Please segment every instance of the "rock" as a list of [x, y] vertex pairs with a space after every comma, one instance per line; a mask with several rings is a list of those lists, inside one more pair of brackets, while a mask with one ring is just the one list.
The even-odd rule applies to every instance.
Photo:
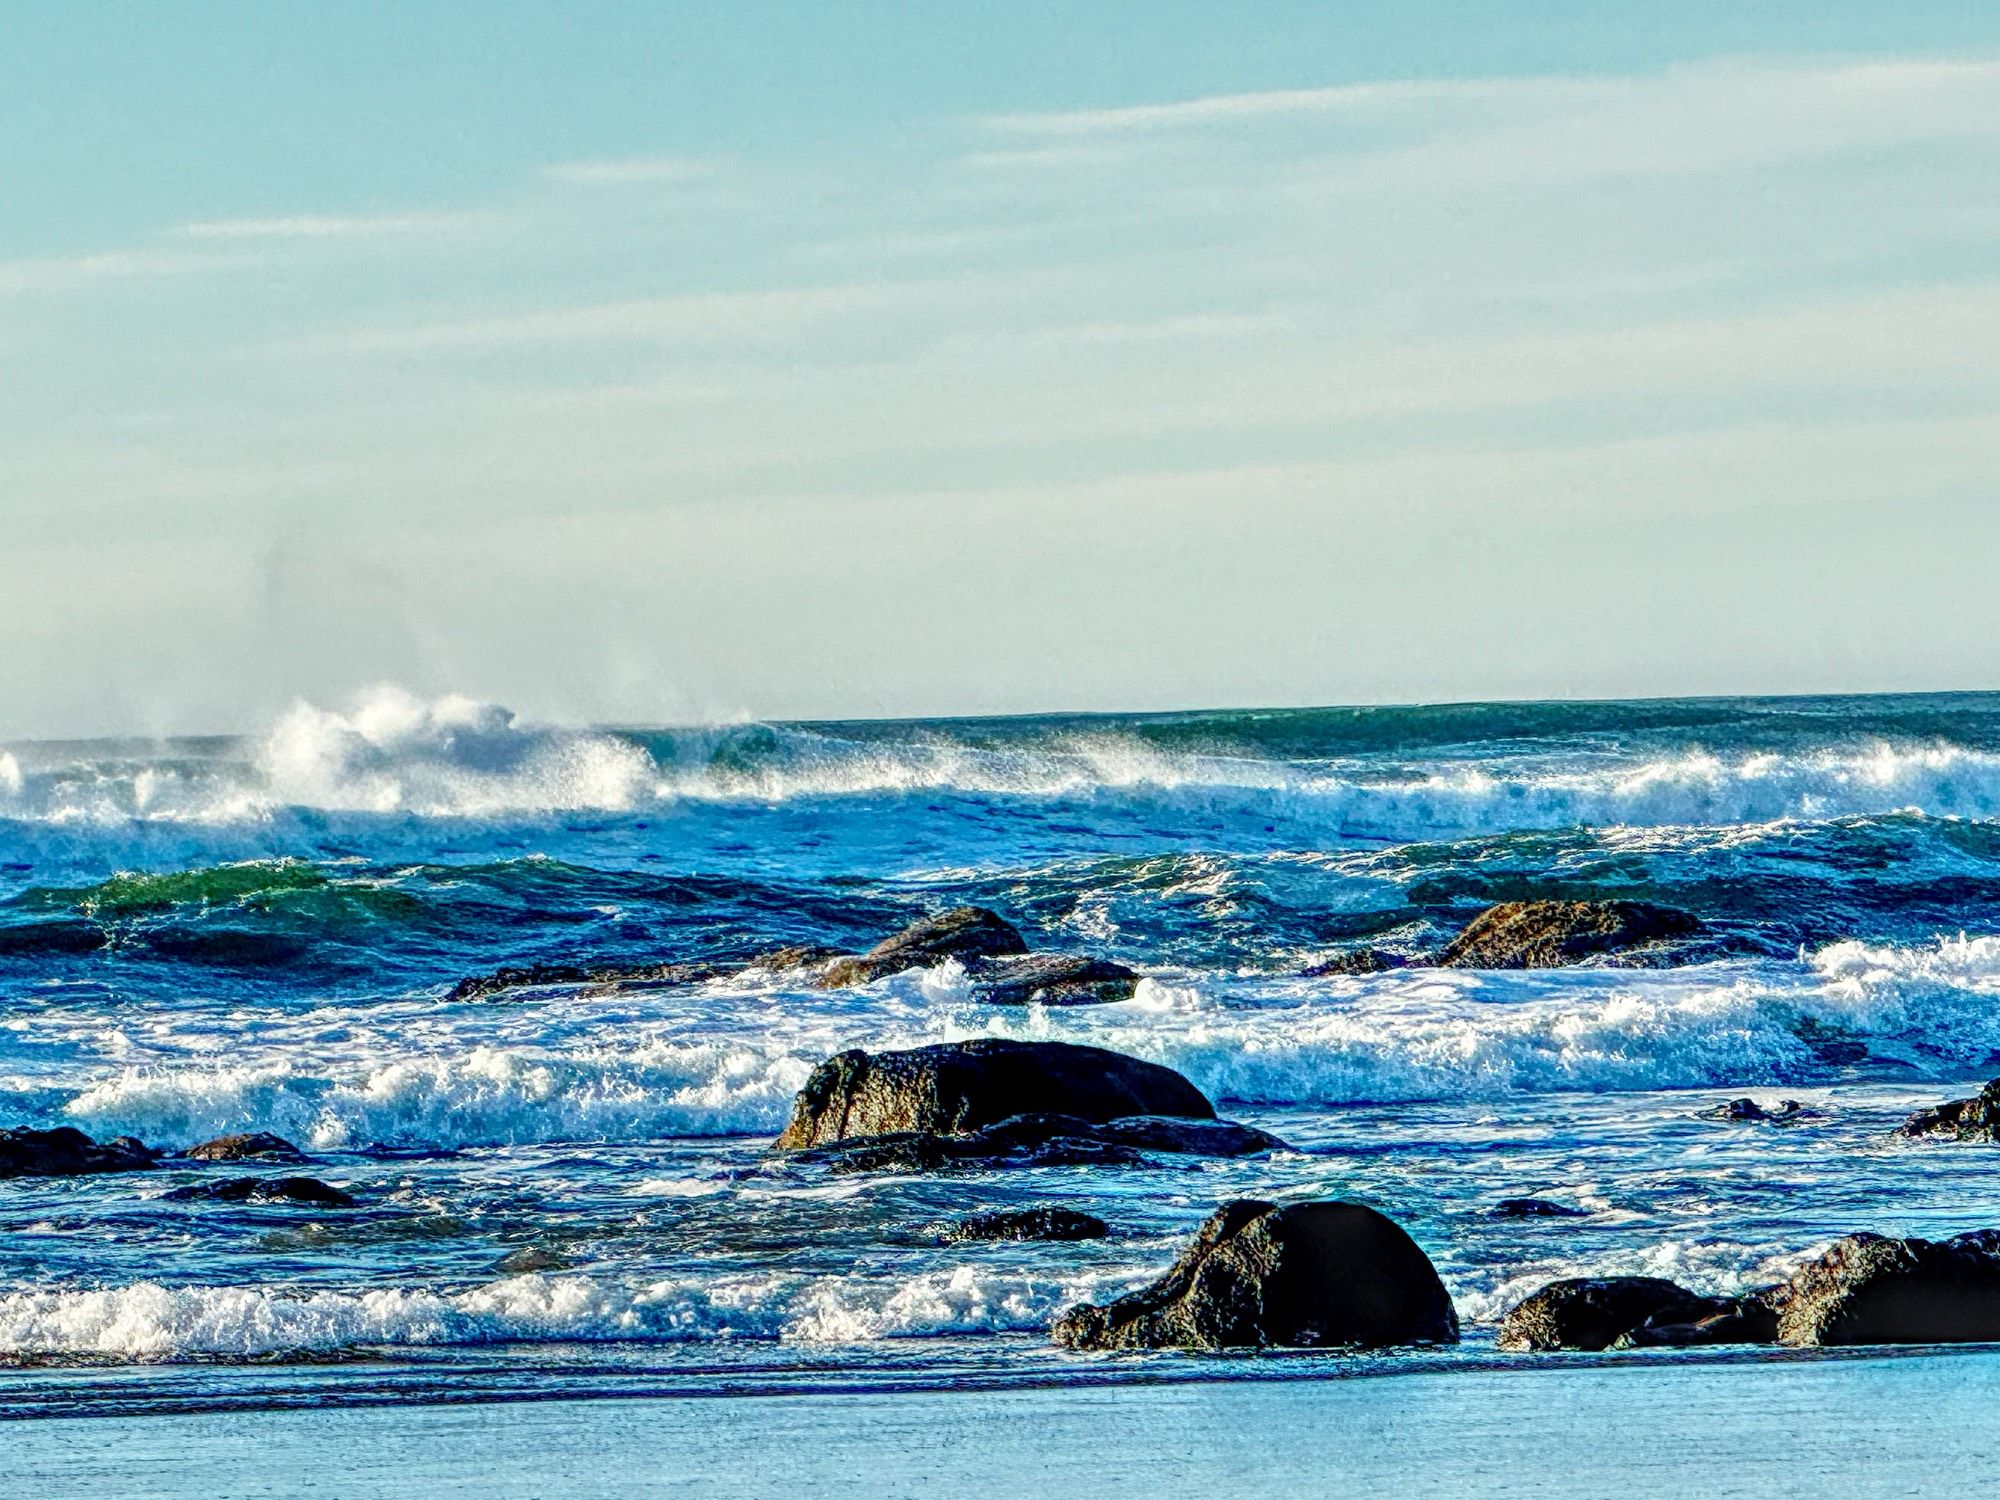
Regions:
[[743, 967], [777, 973], [785, 973], [821, 966], [835, 959], [851, 956], [838, 949], [820, 944], [809, 944], [790, 945], [754, 955], [743, 963]]
[[1366, 1206], [1344, 1202], [1312, 1202], [1281, 1208], [1267, 1201], [1243, 1199], [1224, 1204], [1199, 1228], [1194, 1239], [1159, 1282], [1106, 1305], [1079, 1305], [1062, 1314], [1052, 1329], [1055, 1342], [1074, 1349], [1380, 1346], [1457, 1341], [1458, 1329], [1452, 1302], [1425, 1253], [1392, 1221]]
[[1589, 1216], [1587, 1210], [1535, 1197], [1520, 1197], [1501, 1200], [1488, 1210], [1488, 1216], [1496, 1218], [1568, 1218]]
[[564, 1270], [573, 1267], [574, 1261], [559, 1252], [544, 1246], [528, 1245], [512, 1250], [496, 1264], [496, 1269], [507, 1274], [522, 1274]]
[[1111, 961], [1075, 955], [1037, 954], [976, 961], [968, 970], [974, 994], [980, 1001], [1002, 1005], [1038, 1004], [1060, 1006], [1116, 1003], [1132, 999], [1140, 977], [1135, 971]]
[[793, 1153], [796, 1159], [828, 1164], [835, 1172], [978, 1170], [1055, 1166], [1129, 1166], [1146, 1164], [1149, 1154], [1233, 1157], [1289, 1148], [1268, 1133], [1232, 1122], [1157, 1116], [1129, 1116], [1098, 1122], [1060, 1114], [1040, 1113], [1017, 1116], [968, 1132], [909, 1131], [848, 1138]]
[[1625, 1276], [1558, 1280], [1541, 1288], [1505, 1314], [1498, 1330], [1498, 1348], [1511, 1352], [1540, 1352], [1560, 1350], [1602, 1351], [1645, 1325], [1687, 1325], [1737, 1311], [1734, 1300], [1706, 1297], [1661, 1278]]
[[294, 1144], [277, 1135], [265, 1132], [246, 1132], [226, 1135], [201, 1143], [181, 1153], [182, 1158], [217, 1162], [255, 1160], [296, 1163], [308, 1160], [305, 1154]]
[[1978, 1095], [1918, 1111], [1910, 1116], [1898, 1129], [1897, 1134], [1907, 1138], [1945, 1138], [1964, 1142], [1993, 1143], [2000, 1140], [2000, 1078], [1985, 1085]]
[[75, 1176], [150, 1169], [157, 1165], [159, 1154], [133, 1137], [122, 1136], [100, 1143], [71, 1126], [45, 1130], [17, 1127], [0, 1130], [0, 1179], [39, 1176]]
[[1800, 1268], [1777, 1296], [1779, 1342], [1797, 1346], [1983, 1342], [2000, 1340], [2000, 1233], [1987, 1229], [1940, 1242], [1859, 1234], [1849, 1236]]
[[818, 944], [797, 944], [740, 958], [616, 966], [534, 965], [504, 967], [486, 975], [463, 978], [446, 994], [447, 1001], [469, 1001], [521, 988], [569, 988], [614, 989], [632, 987], [668, 987], [696, 985], [751, 969], [785, 972], [816, 966], [844, 955], [840, 950]]
[[917, 920], [863, 954], [836, 958], [822, 970], [818, 981], [822, 987], [835, 988], [864, 983], [913, 968], [929, 968], [951, 957], [969, 963], [973, 960], [1024, 954], [1028, 948], [1017, 929], [989, 909], [964, 905]]
[[1024, 1210], [978, 1214], [961, 1219], [949, 1226], [942, 1236], [945, 1243], [952, 1244], [980, 1241], [1076, 1241], [1105, 1237], [1109, 1232], [1108, 1225], [1101, 1219], [1089, 1214], [1061, 1207], [1041, 1207]]
[[946, 1135], [973, 1131], [1022, 1114], [1057, 1114], [1097, 1123], [1132, 1115], [1165, 1115], [1201, 1120], [1214, 1119], [1214, 1107], [1190, 1082], [1172, 1070], [1100, 1048], [1065, 1043], [983, 1038], [873, 1054], [856, 1049], [839, 1054], [818, 1065], [796, 1097], [792, 1118], [775, 1143], [776, 1150], [797, 1150], [851, 1138], [906, 1132]]
[[1613, 1350], [1652, 1347], [1683, 1347], [1732, 1344], [1769, 1345], [1777, 1340], [1778, 1316], [1766, 1292], [1743, 1298], [1721, 1300], [1723, 1309], [1689, 1321], [1672, 1321], [1673, 1313], [1657, 1315], [1621, 1336], [1609, 1346]]
[[1692, 914], [1673, 908], [1635, 901], [1529, 901], [1500, 903], [1482, 912], [1441, 953], [1437, 963], [1446, 967], [1481, 969], [1547, 968], [1571, 965], [1604, 955], [1656, 949], [1702, 932], [1703, 924]]
[[1376, 974], [1410, 967], [1414, 961], [1408, 956], [1388, 950], [1370, 947], [1342, 952], [1302, 970], [1301, 977], [1320, 977]]
[[1821, 1112], [1787, 1099], [1774, 1108], [1767, 1108], [1751, 1098], [1745, 1097], [1732, 1100], [1699, 1113], [1698, 1118], [1736, 1122], [1787, 1125], [1824, 1118]]
[[188, 1185], [165, 1194], [169, 1201], [199, 1201], [267, 1203], [286, 1202], [325, 1207], [349, 1208], [358, 1206], [358, 1200], [344, 1191], [311, 1177], [288, 1176], [284, 1177], [240, 1177], [217, 1182]]

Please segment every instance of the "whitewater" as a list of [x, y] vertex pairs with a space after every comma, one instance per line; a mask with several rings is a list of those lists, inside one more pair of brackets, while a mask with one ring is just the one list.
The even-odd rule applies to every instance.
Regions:
[[[2000, 695], [1698, 700], [647, 727], [539, 724], [492, 703], [380, 689], [345, 704], [300, 704], [252, 735], [0, 746], [0, 1125], [68, 1126], [175, 1150], [229, 1131], [269, 1130], [300, 1144], [359, 1209], [173, 1199], [194, 1171], [0, 1182], [0, 1414], [60, 1402], [79, 1368], [226, 1391], [302, 1365], [361, 1387], [391, 1371], [494, 1371], [544, 1393], [641, 1372], [667, 1383], [1067, 1378], [1045, 1330], [1062, 1308], [1148, 1281], [1213, 1204], [1233, 1195], [1359, 1197], [1401, 1221], [1436, 1262], [1468, 1326], [1464, 1348], [1389, 1359], [1490, 1359], [1492, 1322], [1521, 1293], [1559, 1274], [1645, 1272], [1718, 1293], [1757, 1285], [1852, 1229], [1942, 1234], [1993, 1223], [1994, 1154], [1895, 1143], [1901, 1115], [2000, 1073]], [[1166, 1064], [1296, 1151], [1157, 1168], [838, 1176], [766, 1152], [812, 1066], [832, 1053], [986, 1035], [1088, 1042]], [[694, 962], [806, 942], [859, 950], [924, 912], [969, 902], [999, 910], [1038, 947], [1108, 956], [1143, 975], [1129, 1002], [1070, 1010], [986, 1005], [956, 962], [837, 992], [757, 969], [695, 984], [535, 989], [454, 1001], [455, 981], [510, 965]], [[1435, 948], [1489, 902], [1534, 897], [1647, 899], [1695, 911], [1720, 939], [1703, 961], [1672, 969], [1309, 973], [1354, 947]], [[1098, 1213], [1115, 1233], [1088, 1243], [949, 1244], [943, 1230], [966, 1213], [1049, 1204]], [[1702, 1118], [1742, 1094], [1807, 1103], [1817, 1116], [1785, 1129]], [[1495, 1219], [1494, 1203], [1533, 1193], [1580, 1210], [1549, 1222]]]

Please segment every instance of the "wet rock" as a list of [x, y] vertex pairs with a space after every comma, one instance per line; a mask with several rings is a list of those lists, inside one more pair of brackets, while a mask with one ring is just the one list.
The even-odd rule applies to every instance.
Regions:
[[1381, 1346], [1455, 1341], [1459, 1330], [1451, 1301], [1426, 1254], [1393, 1221], [1365, 1206], [1343, 1202], [1304, 1203], [1282, 1208], [1266, 1201], [1245, 1199], [1226, 1203], [1207, 1220], [1168, 1272], [1155, 1284], [1108, 1304], [1075, 1306], [1056, 1320], [1054, 1341], [1073, 1349]]
[[1979, 1342], [2000, 1340], [2000, 1233], [1987, 1229], [1940, 1242], [1863, 1234], [1851, 1235], [1799, 1269], [1777, 1296], [1779, 1342], [1797, 1346]]
[[1993, 1143], [2000, 1140], [2000, 1078], [1985, 1085], [1977, 1095], [1914, 1112], [1898, 1129], [1897, 1134], [1907, 1138], [1938, 1138], [1977, 1143]]
[[1501, 1200], [1487, 1211], [1490, 1218], [1571, 1218], [1588, 1216], [1587, 1210], [1536, 1197], [1518, 1197]]
[[790, 945], [754, 955], [743, 963], [743, 968], [761, 970], [776, 973], [789, 973], [804, 969], [820, 967], [835, 959], [849, 956], [839, 949], [825, 945], [807, 943]]
[[445, 997], [449, 1001], [477, 1000], [518, 989], [553, 988], [584, 988], [593, 990], [693, 986], [752, 969], [781, 973], [815, 967], [845, 955], [840, 950], [818, 944], [797, 944], [740, 958], [626, 965], [562, 965], [540, 964], [504, 967], [491, 973], [460, 980]]
[[1498, 1332], [1498, 1348], [1511, 1352], [1541, 1352], [1561, 1350], [1602, 1351], [1646, 1325], [1692, 1325], [1739, 1310], [1732, 1299], [1706, 1297], [1659, 1277], [1568, 1278], [1545, 1285], [1505, 1314]]
[[1569, 966], [1608, 955], [1650, 951], [1670, 961], [1672, 944], [1703, 932], [1703, 924], [1692, 914], [1673, 908], [1635, 901], [1530, 901], [1500, 903], [1482, 912], [1439, 955], [1440, 966], [1477, 969], [1513, 969]]
[[947, 1228], [941, 1238], [948, 1244], [984, 1241], [1076, 1241], [1105, 1237], [1109, 1232], [1108, 1224], [1096, 1216], [1062, 1207], [1040, 1207], [1032, 1209], [979, 1214], [960, 1219]]
[[189, 1148], [180, 1155], [186, 1159], [219, 1162], [254, 1160], [295, 1163], [307, 1161], [307, 1156], [295, 1145], [282, 1137], [266, 1132], [245, 1132], [221, 1136]]
[[863, 954], [838, 957], [823, 968], [818, 981], [822, 987], [835, 988], [864, 983], [913, 968], [929, 968], [952, 957], [969, 964], [974, 960], [1025, 954], [1028, 948], [1019, 931], [990, 909], [964, 905], [919, 919]]
[[1654, 1347], [1683, 1347], [1736, 1344], [1768, 1345], [1777, 1341], [1778, 1315], [1767, 1292], [1736, 1299], [1717, 1299], [1722, 1307], [1692, 1320], [1677, 1320], [1678, 1314], [1671, 1312], [1658, 1314], [1613, 1341], [1609, 1347], [1615, 1350]]
[[41, 1176], [76, 1176], [151, 1169], [156, 1165], [160, 1154], [134, 1138], [122, 1136], [100, 1143], [71, 1126], [42, 1130], [19, 1127], [0, 1130], [0, 1179]]
[[239, 1177], [218, 1182], [187, 1185], [164, 1195], [169, 1201], [206, 1201], [236, 1203], [293, 1203], [324, 1207], [350, 1208], [358, 1206], [358, 1200], [344, 1191], [311, 1177], [286, 1176], [282, 1177]]
[[1787, 1125], [1825, 1118], [1821, 1112], [1803, 1105], [1797, 1101], [1788, 1099], [1769, 1109], [1752, 1098], [1744, 1097], [1732, 1100], [1699, 1113], [1699, 1118], [1732, 1122]]
[[794, 1153], [794, 1159], [825, 1163], [837, 1172], [980, 1170], [1058, 1166], [1138, 1166], [1153, 1156], [1185, 1155], [1235, 1157], [1286, 1148], [1283, 1141], [1262, 1131], [1228, 1121], [1152, 1116], [1131, 1116], [1095, 1122], [1061, 1114], [1039, 1113], [1013, 1117], [972, 1131], [954, 1132], [909, 1131], [844, 1139]]
[[1320, 977], [1376, 974], [1410, 967], [1416, 961], [1407, 955], [1383, 949], [1370, 947], [1339, 953], [1301, 971], [1302, 977]]
[[1096, 1123], [1133, 1115], [1165, 1115], [1200, 1120], [1214, 1119], [1214, 1107], [1187, 1079], [1167, 1068], [1100, 1048], [1064, 1043], [982, 1038], [872, 1054], [856, 1049], [839, 1054], [818, 1065], [796, 1097], [791, 1120], [774, 1145], [779, 1151], [821, 1146], [849, 1138], [908, 1132], [945, 1135], [974, 1131], [1023, 1114], [1056, 1114]]
[[527, 1274], [569, 1269], [575, 1264], [570, 1258], [555, 1250], [544, 1246], [529, 1245], [519, 1247], [505, 1255], [496, 1265], [496, 1270], [508, 1274]]
[[968, 969], [974, 996], [987, 1003], [1003, 1005], [1037, 1004], [1063, 1006], [1116, 1003], [1131, 999], [1141, 977], [1134, 971], [1113, 961], [1074, 955], [1038, 954], [978, 961]]

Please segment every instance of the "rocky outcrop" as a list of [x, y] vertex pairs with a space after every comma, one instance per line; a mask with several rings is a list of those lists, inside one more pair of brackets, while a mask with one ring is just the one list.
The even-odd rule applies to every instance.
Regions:
[[1341, 952], [1301, 970], [1301, 977], [1324, 977], [1377, 974], [1407, 968], [1420, 961], [1404, 954], [1384, 949], [1369, 947]]
[[1061, 1114], [1040, 1113], [1015, 1116], [969, 1132], [908, 1132], [848, 1138], [791, 1153], [794, 1159], [827, 1164], [835, 1172], [912, 1172], [1060, 1166], [1138, 1166], [1160, 1156], [1238, 1157], [1289, 1148], [1275, 1136], [1234, 1122], [1157, 1116], [1130, 1116], [1095, 1122]]
[[1784, 1344], [1806, 1346], [2000, 1341], [2000, 1231], [1985, 1230], [1938, 1242], [1863, 1234], [1849, 1236], [1800, 1268], [1774, 1298], [1778, 1309], [1778, 1340]]
[[960, 1219], [946, 1228], [941, 1238], [948, 1244], [988, 1241], [1076, 1241], [1105, 1237], [1109, 1232], [1109, 1226], [1097, 1216], [1061, 1207], [1040, 1207], [1031, 1209], [977, 1214]]
[[835, 958], [821, 970], [818, 981], [822, 987], [835, 988], [864, 983], [914, 968], [928, 968], [953, 958], [963, 962], [1025, 954], [1028, 948], [1019, 931], [991, 910], [975, 906], [961, 906], [917, 920], [863, 954]]
[[1899, 1127], [1897, 1134], [1907, 1138], [1937, 1138], [1976, 1143], [1993, 1143], [2000, 1140], [2000, 1079], [1987, 1083], [1978, 1095], [1917, 1111]]
[[1706, 1297], [1665, 1279], [1648, 1277], [1567, 1278], [1544, 1286], [1506, 1313], [1500, 1324], [1497, 1347], [1508, 1352], [1595, 1351], [1615, 1347], [1713, 1342], [1770, 1342], [1775, 1333], [1775, 1318], [1759, 1305], [1747, 1306], [1744, 1299]]
[[817, 1066], [797, 1095], [791, 1120], [774, 1145], [780, 1150], [797, 1150], [854, 1138], [901, 1132], [951, 1134], [975, 1131], [1019, 1115], [1046, 1114], [1099, 1123], [1133, 1115], [1157, 1115], [1213, 1120], [1214, 1108], [1193, 1084], [1170, 1069], [1100, 1048], [1063, 1043], [982, 1038], [872, 1054], [859, 1050], [843, 1052]]
[[157, 1165], [159, 1154], [134, 1138], [122, 1136], [100, 1143], [71, 1126], [44, 1130], [19, 1127], [0, 1130], [0, 1179], [45, 1176], [75, 1176], [151, 1169]]
[[1452, 1303], [1429, 1259], [1399, 1226], [1376, 1211], [1352, 1202], [1314, 1202], [1283, 1207], [1247, 1198], [1225, 1204], [1206, 1221], [1169, 1271], [1153, 1285], [1108, 1304], [1075, 1306], [1058, 1319], [1052, 1332], [1057, 1344], [1085, 1350], [1173, 1347], [1210, 1350], [1257, 1346], [1367, 1347], [1455, 1341], [1459, 1331]]
[[299, 1163], [309, 1159], [298, 1147], [286, 1139], [267, 1132], [246, 1132], [221, 1136], [189, 1148], [180, 1155], [186, 1159], [215, 1162], [256, 1161]]
[[1489, 1218], [1571, 1218], [1587, 1216], [1587, 1210], [1537, 1197], [1517, 1197], [1500, 1200], [1487, 1211]]
[[322, 1207], [350, 1208], [358, 1206], [358, 1200], [344, 1191], [311, 1177], [287, 1176], [283, 1177], [239, 1177], [212, 1183], [194, 1184], [175, 1189], [164, 1196], [170, 1201], [205, 1201], [235, 1203], [294, 1203]]
[[668, 987], [697, 985], [752, 969], [781, 973], [817, 967], [843, 955], [838, 949], [812, 944], [799, 944], [737, 958], [628, 965], [572, 965], [538, 964], [504, 967], [488, 974], [463, 978], [446, 994], [446, 1001], [459, 1002], [483, 999], [519, 989], [562, 988], [612, 989], [624, 987]]
[[1034, 954], [978, 961], [968, 968], [974, 996], [990, 1004], [1068, 1006], [1115, 1003], [1131, 999], [1141, 976], [1129, 968], [1107, 960], [1073, 955]]
[[1768, 1108], [1749, 1096], [1728, 1101], [1699, 1113], [1699, 1118], [1738, 1123], [1758, 1123], [1789, 1125], [1825, 1118], [1821, 1112], [1803, 1105], [1798, 1101], [1788, 1099]]
[[1438, 956], [1440, 966], [1473, 969], [1513, 969], [1562, 967], [1614, 955], [1651, 953], [1664, 960], [1672, 959], [1672, 944], [1701, 934], [1704, 925], [1692, 914], [1673, 908], [1635, 901], [1528, 901], [1497, 904], [1480, 913]]

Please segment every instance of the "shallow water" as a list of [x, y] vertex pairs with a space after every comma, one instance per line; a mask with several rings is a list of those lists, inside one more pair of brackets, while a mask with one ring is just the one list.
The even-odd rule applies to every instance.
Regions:
[[[1223, 1197], [1354, 1196], [1396, 1216], [1436, 1260], [1468, 1326], [1461, 1350], [1324, 1364], [1327, 1371], [1479, 1364], [1508, 1301], [1555, 1274], [1649, 1270], [1715, 1292], [1764, 1284], [1831, 1237], [1860, 1228], [1940, 1234], [1994, 1223], [2000, 1153], [1893, 1143], [1900, 1116], [2000, 1070], [2000, 703], [1994, 696], [1545, 705], [622, 731], [523, 728], [492, 706], [382, 694], [344, 713], [305, 707], [249, 740], [14, 745], [0, 752], [0, 1124], [66, 1124], [177, 1148], [228, 1130], [272, 1129], [301, 1143], [360, 1209], [170, 1202], [164, 1194], [215, 1169], [0, 1185], [0, 1413], [162, 1409], [397, 1392], [782, 1389], [1153, 1378], [1163, 1359], [1089, 1360], [1050, 1349], [1046, 1324], [1067, 1303], [1137, 1285]], [[1173, 1065], [1239, 1117], [1300, 1148], [1265, 1159], [1138, 1168], [842, 1178], [764, 1152], [810, 1066], [830, 1052], [984, 1034], [1088, 1040]], [[1134, 1001], [1093, 1009], [1001, 1011], [976, 1002], [953, 965], [839, 993], [760, 973], [693, 987], [446, 1001], [453, 980], [510, 963], [686, 960], [807, 941], [862, 947], [922, 911], [967, 900], [997, 907], [1038, 946], [1110, 954], [1147, 975]], [[1301, 977], [1299, 970], [1349, 944], [1433, 945], [1489, 900], [1528, 895], [1648, 897], [1699, 911], [1723, 939], [1715, 959], [1683, 969]], [[939, 1229], [965, 1212], [1041, 1202], [1087, 1208], [1117, 1232], [1084, 1244], [945, 1246]], [[1701, 1120], [1701, 1110], [1743, 1092], [1804, 1100], [1823, 1116], [1788, 1128]], [[1570, 1220], [1495, 1220], [1492, 1204], [1529, 1193], [1585, 1210]], [[499, 1264], [526, 1246], [557, 1263], [522, 1275]]]

